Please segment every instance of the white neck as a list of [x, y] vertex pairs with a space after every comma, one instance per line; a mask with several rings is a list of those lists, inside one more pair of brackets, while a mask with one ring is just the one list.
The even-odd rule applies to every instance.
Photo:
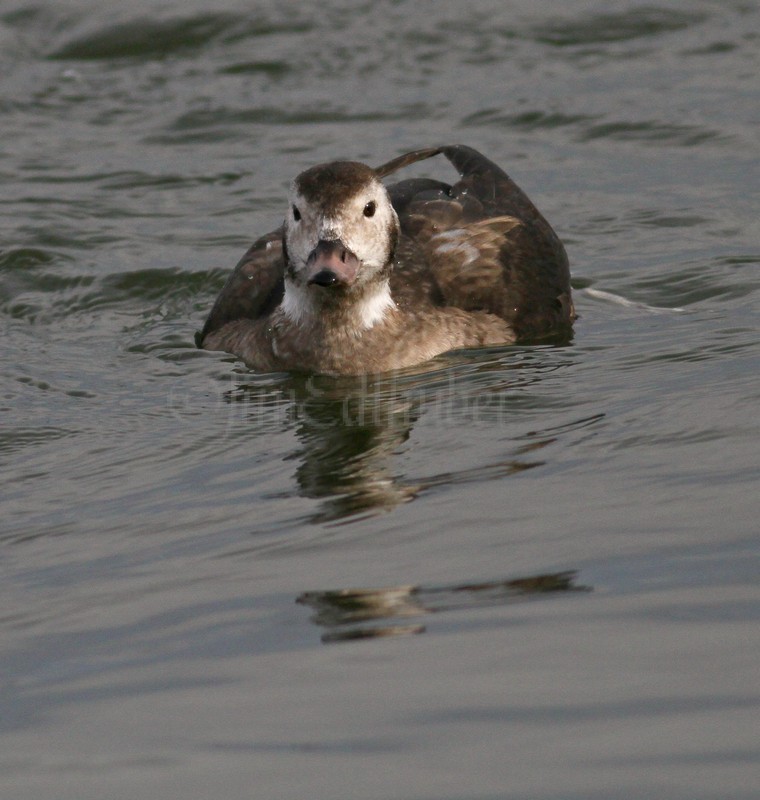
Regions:
[[[372, 291], [365, 294], [353, 303], [346, 317], [360, 329], [368, 330], [383, 320], [388, 312], [396, 307], [390, 292], [389, 282], [385, 280]], [[286, 278], [284, 294], [280, 307], [287, 319], [296, 325], [307, 324], [318, 319], [321, 313], [319, 306], [315, 301], [314, 293], [316, 289], [300, 286]]]

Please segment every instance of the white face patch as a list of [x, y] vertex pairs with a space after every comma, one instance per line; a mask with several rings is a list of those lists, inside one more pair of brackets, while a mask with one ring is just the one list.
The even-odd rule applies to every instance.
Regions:
[[[320, 240], [331, 241], [340, 240], [359, 260], [361, 264], [357, 279], [358, 283], [370, 282], [374, 275], [388, 264], [391, 258], [398, 220], [385, 188], [379, 180], [374, 179], [365, 184], [358, 192], [346, 198], [342, 206], [328, 215], [319, 207], [309, 202], [298, 190], [295, 181], [291, 187], [289, 198], [289, 208], [285, 224], [285, 235], [289, 261], [294, 280], [298, 281], [298, 275], [305, 267], [309, 256]], [[371, 209], [371, 213], [365, 213], [365, 209]]]

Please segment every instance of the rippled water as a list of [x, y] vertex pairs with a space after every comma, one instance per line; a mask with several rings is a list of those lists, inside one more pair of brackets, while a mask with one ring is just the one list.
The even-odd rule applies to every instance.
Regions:
[[[0, 242], [2, 531], [0, 535], [0, 795], [11, 798], [451, 798], [751, 798], [757, 792], [759, 426], [758, 237], [760, 12], [747, 2], [375, 2], [40, 3], [0, 1]], [[404, 150], [451, 141], [473, 144], [505, 167], [548, 217], [568, 246], [580, 319], [568, 347], [508, 347], [451, 354], [404, 373], [351, 380], [253, 373], [228, 356], [195, 350], [192, 340], [229, 270], [254, 236], [278, 224], [287, 183], [302, 167], [341, 156], [381, 163]]]

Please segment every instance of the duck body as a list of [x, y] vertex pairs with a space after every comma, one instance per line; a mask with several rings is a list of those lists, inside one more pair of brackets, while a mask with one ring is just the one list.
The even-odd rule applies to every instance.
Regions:
[[[197, 340], [203, 349], [227, 351], [243, 359], [249, 367], [264, 371], [292, 370], [328, 374], [364, 374], [414, 366], [448, 350], [569, 336], [574, 318], [568, 262], [562, 243], [529, 199], [500, 168], [470, 147], [455, 145], [410, 152], [374, 169], [357, 162], [342, 161], [319, 165], [300, 174], [291, 185], [288, 211], [283, 226], [257, 240], [239, 262], [216, 301]], [[408, 179], [385, 188], [381, 178], [409, 164], [442, 153], [461, 174], [454, 185], [427, 178]]]

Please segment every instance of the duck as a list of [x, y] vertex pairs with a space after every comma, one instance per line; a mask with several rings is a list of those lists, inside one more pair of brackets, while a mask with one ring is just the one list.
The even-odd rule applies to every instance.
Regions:
[[[414, 367], [448, 351], [570, 338], [574, 316], [568, 258], [561, 240], [527, 196], [501, 168], [473, 148], [461, 144], [415, 149], [374, 168], [357, 161], [335, 161], [306, 168], [290, 184], [286, 216], [281, 226], [255, 240], [224, 284], [195, 342], [201, 349], [230, 353], [258, 372], [288, 371], [332, 375], [361, 375]], [[436, 178], [414, 177], [386, 186], [382, 180], [404, 167], [442, 154], [460, 175], [452, 185]]]

